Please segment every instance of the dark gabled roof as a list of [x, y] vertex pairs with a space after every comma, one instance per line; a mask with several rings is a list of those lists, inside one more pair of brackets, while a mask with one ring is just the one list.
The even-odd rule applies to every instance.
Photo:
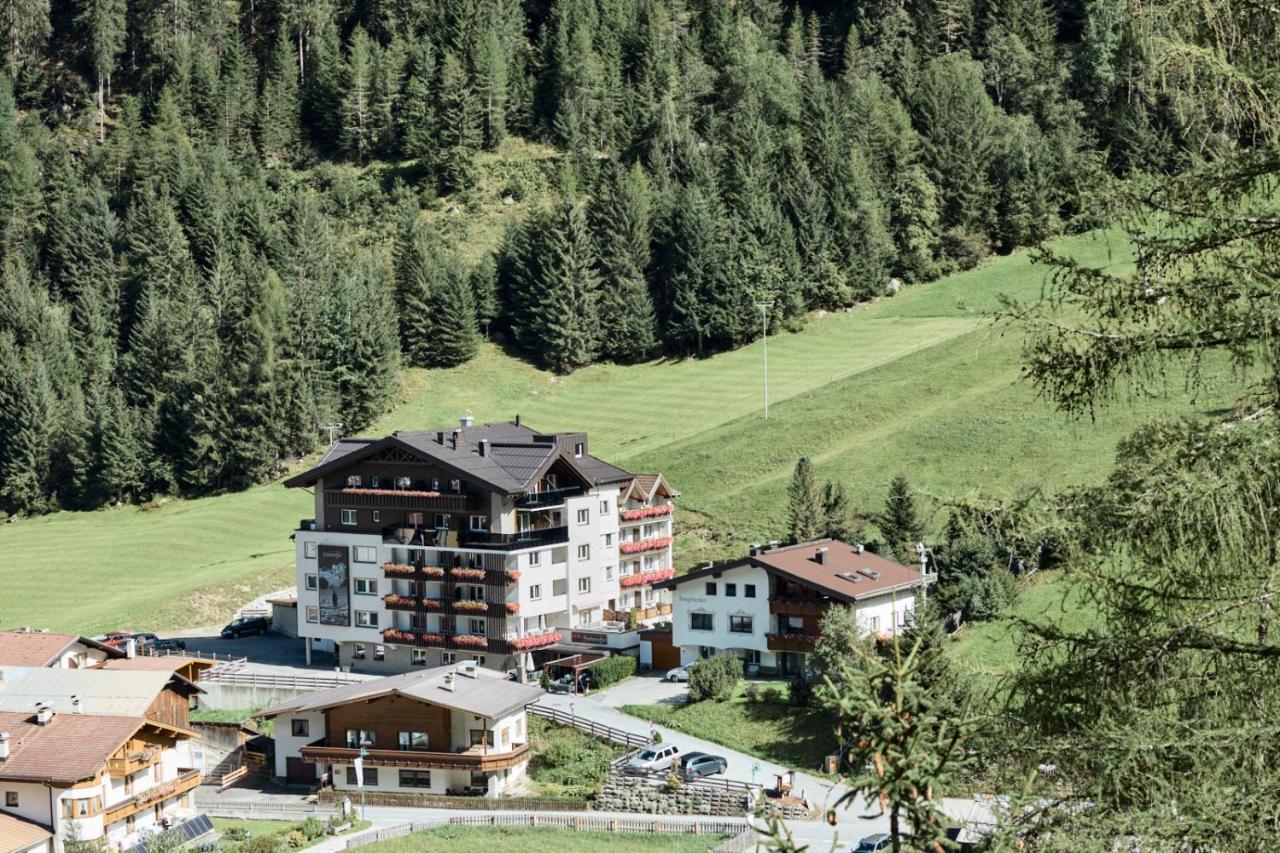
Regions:
[[[754, 566], [814, 589], [841, 601], [852, 602], [919, 586], [922, 580], [918, 571], [861, 548], [834, 539], [822, 539], [766, 550], [727, 564], [709, 566], [653, 585], [655, 589], [675, 587], [683, 583], [748, 565]], [[818, 552], [824, 549], [823, 563], [817, 560]]]
[[[380, 439], [342, 439], [332, 445], [317, 465], [284, 481], [290, 487], [313, 485], [321, 477], [341, 470], [384, 449], [398, 448], [430, 461], [459, 476], [507, 494], [523, 494], [556, 462], [561, 462], [586, 484], [595, 485], [625, 481], [632, 477], [628, 472], [588, 455], [579, 459], [563, 449], [554, 434], [542, 434], [517, 423], [495, 423], [455, 429], [420, 431], [399, 431]], [[485, 452], [481, 453], [481, 441], [489, 442]]]

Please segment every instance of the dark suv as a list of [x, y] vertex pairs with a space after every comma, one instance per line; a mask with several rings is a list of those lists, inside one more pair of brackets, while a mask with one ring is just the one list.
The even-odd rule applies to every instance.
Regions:
[[270, 621], [267, 617], [257, 617], [243, 617], [235, 619], [222, 629], [220, 637], [225, 638], [237, 638], [249, 635], [264, 635], [269, 631]]

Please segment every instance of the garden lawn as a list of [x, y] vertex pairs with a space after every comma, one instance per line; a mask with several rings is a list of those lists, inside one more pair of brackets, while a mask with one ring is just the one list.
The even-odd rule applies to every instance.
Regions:
[[605, 849], [612, 853], [704, 853], [722, 841], [721, 837], [699, 836], [688, 834], [640, 834], [578, 831], [546, 828], [458, 827], [453, 826], [419, 833], [365, 847], [371, 853], [421, 853], [446, 850], [450, 853], [490, 853], [497, 850], [517, 851], [521, 853], [596, 853]]
[[[740, 554], [748, 543], [776, 536], [784, 526], [786, 482], [799, 455], [812, 456], [818, 478], [843, 480], [855, 508], [878, 510], [892, 476], [900, 472], [925, 494], [960, 495], [979, 489], [996, 495], [1099, 481], [1109, 469], [1116, 441], [1138, 423], [1162, 412], [1212, 411], [1229, 403], [1232, 384], [1211, 385], [1197, 402], [1188, 399], [1174, 376], [1167, 396], [1105, 411], [1094, 421], [1070, 422], [1050, 410], [1019, 377], [1019, 335], [989, 323], [1002, 293], [1027, 301], [1039, 295], [1047, 272], [1020, 252], [854, 310], [813, 318], [801, 333], [780, 333], [769, 338], [770, 420], [760, 418], [762, 343], [706, 359], [663, 360], [632, 366], [595, 365], [562, 377], [541, 371], [489, 344], [467, 365], [447, 370], [405, 372], [401, 403], [366, 433], [444, 426], [469, 413], [479, 421], [509, 419], [517, 413], [538, 430], [587, 430], [592, 452], [633, 471], [662, 471], [683, 496], [677, 526], [676, 569]], [[151, 630], [212, 625], [250, 597], [293, 582], [290, 534], [312, 511], [310, 494], [273, 483], [235, 494], [164, 503], [157, 508], [67, 512], [0, 527], [0, 626], [23, 624], [91, 634], [117, 628]], [[1127, 246], [1096, 235], [1058, 240], [1058, 246], [1083, 262], [1128, 264]], [[939, 515], [926, 520], [935, 531], [946, 521]], [[1228, 373], [1210, 363], [1208, 378]]]
[[294, 827], [297, 823], [281, 820], [247, 820], [223, 818], [212, 818], [211, 822], [217, 832], [225, 834], [229, 829], [247, 829], [252, 837], [276, 834]]
[[708, 700], [680, 705], [624, 705], [619, 708], [622, 712], [786, 766], [814, 773], [822, 764], [823, 758], [835, 750], [835, 738], [830, 716], [816, 709], [795, 707], [785, 701], [786, 685], [781, 682], [760, 682], [760, 690], [778, 689], [784, 699], [778, 702], [750, 701], [745, 697], [746, 683], [740, 684], [736, 697], [726, 703]]

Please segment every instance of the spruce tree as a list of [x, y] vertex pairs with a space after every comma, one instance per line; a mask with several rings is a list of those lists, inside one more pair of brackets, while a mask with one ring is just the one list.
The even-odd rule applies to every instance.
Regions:
[[40, 514], [50, 509], [48, 481], [51, 444], [50, 418], [52, 402], [47, 373], [43, 365], [33, 354], [21, 351], [9, 330], [0, 329], [0, 429], [6, 437], [0, 445], [0, 510], [10, 514]]
[[898, 475], [891, 481], [885, 508], [877, 523], [884, 538], [885, 545], [894, 558], [909, 565], [914, 563], [916, 559], [915, 544], [923, 538], [923, 526], [918, 517], [909, 483], [904, 476]]
[[439, 154], [438, 173], [442, 190], [446, 192], [454, 192], [471, 187], [476, 179], [475, 160], [480, 142], [480, 111], [476, 96], [462, 63], [456, 54], [446, 50], [441, 63], [439, 99], [438, 134]]
[[471, 270], [468, 277], [475, 306], [476, 322], [482, 333], [487, 337], [490, 326], [497, 318], [500, 312], [497, 290], [497, 269], [492, 255], [485, 255]]
[[478, 351], [480, 340], [478, 333], [474, 298], [471, 286], [455, 254], [447, 262], [438, 285], [429, 296], [430, 340], [426, 365], [434, 367], [450, 367], [460, 365], [471, 359]]
[[506, 136], [507, 68], [508, 61], [502, 44], [495, 28], [489, 27], [479, 41], [477, 54], [474, 60], [476, 72], [476, 85], [481, 107], [481, 126], [483, 145], [487, 150], [495, 150]]
[[138, 444], [131, 417], [119, 388], [113, 386], [107, 390], [98, 408], [94, 423], [94, 443], [97, 457], [96, 472], [99, 487], [114, 503], [122, 503], [136, 495], [141, 486], [141, 449]]
[[532, 353], [543, 365], [557, 372], [568, 372], [592, 362], [598, 354], [600, 344], [598, 319], [599, 279], [593, 242], [581, 207], [562, 201], [553, 216], [551, 230], [546, 236], [547, 255], [534, 298], [529, 306], [531, 334], [527, 338], [538, 342]]
[[690, 186], [678, 191], [664, 239], [664, 290], [662, 304], [663, 337], [668, 346], [677, 352], [703, 354], [711, 328], [712, 305], [716, 295], [727, 288], [725, 232], [722, 212], [715, 197], [699, 186]]
[[124, 49], [126, 33], [126, 0], [86, 0], [76, 16], [76, 22], [87, 34], [87, 49], [91, 66], [97, 82], [96, 101], [98, 116], [99, 143], [105, 141], [106, 89], [114, 69], [117, 59]]
[[822, 495], [822, 536], [858, 545], [851, 509], [843, 483], [836, 481], [829, 481], [823, 484]]
[[300, 101], [296, 58], [285, 36], [282, 32], [273, 49], [261, 95], [258, 116], [257, 139], [264, 162], [269, 166], [289, 162], [296, 156], [300, 138]]
[[823, 501], [809, 457], [801, 457], [796, 464], [788, 489], [788, 536], [790, 542], [795, 543], [814, 540], [822, 536], [825, 526]]
[[0, 35], [4, 41], [7, 75], [11, 80], [17, 78], [20, 71], [33, 65], [44, 48], [52, 32], [49, 0], [6, 0], [0, 7]]
[[437, 110], [435, 81], [437, 72], [435, 51], [431, 42], [424, 37], [414, 46], [409, 55], [403, 93], [403, 125], [404, 129], [403, 152], [406, 156], [416, 158], [424, 164], [433, 168], [439, 156], [439, 141], [437, 137]]
[[652, 233], [651, 216], [651, 193], [648, 180], [640, 166], [636, 164], [630, 167], [613, 166], [603, 173], [602, 186], [592, 204], [591, 213], [594, 223], [602, 278], [599, 305], [602, 353], [620, 362], [641, 360], [656, 350], [654, 310], [646, 275], [650, 261]]
[[357, 26], [351, 35], [342, 102], [342, 147], [345, 153], [358, 163], [363, 163], [370, 146], [370, 136], [372, 117], [372, 94], [375, 72], [375, 47], [363, 27]]

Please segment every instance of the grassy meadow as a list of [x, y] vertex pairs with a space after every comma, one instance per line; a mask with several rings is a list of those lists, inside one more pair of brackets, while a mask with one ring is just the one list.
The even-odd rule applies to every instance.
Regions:
[[592, 853], [606, 849], [614, 853], [651, 853], [657, 849], [671, 853], [704, 853], [723, 841], [722, 837], [641, 833], [594, 832], [547, 828], [473, 827], [449, 826], [374, 844], [365, 848], [372, 853], [418, 853], [447, 850], [451, 853], [487, 853], [502, 849], [515, 849], [525, 853]]
[[[1175, 379], [1166, 396], [1103, 411], [1095, 421], [1070, 421], [1052, 411], [1019, 376], [1019, 333], [989, 322], [1002, 293], [1027, 301], [1041, 293], [1047, 270], [1018, 253], [853, 310], [813, 318], [802, 332], [773, 334], [769, 339], [770, 419], [760, 417], [762, 343], [707, 359], [663, 360], [632, 366], [596, 365], [563, 377], [538, 370], [491, 345], [464, 367], [436, 371], [406, 370], [401, 402], [368, 432], [436, 427], [469, 413], [479, 421], [508, 419], [518, 412], [534, 428], [587, 430], [593, 452], [632, 471], [662, 471], [682, 494], [676, 565], [684, 569], [706, 558], [736, 555], [750, 542], [778, 534], [785, 519], [785, 485], [798, 456], [811, 455], [819, 478], [844, 480], [856, 508], [878, 509], [891, 478], [901, 471], [925, 494], [960, 495], [979, 489], [996, 494], [1098, 481], [1110, 467], [1115, 442], [1138, 422], [1165, 411], [1210, 410], [1227, 404], [1225, 383], [1190, 402]], [[0, 526], [0, 626], [22, 624], [92, 633], [114, 628], [157, 629], [206, 625], [222, 620], [240, 601], [292, 582], [290, 531], [312, 511], [310, 494], [272, 483], [234, 494], [85, 513], [62, 513]], [[1104, 236], [1079, 236], [1060, 240], [1058, 246], [1086, 263], [1127, 264], [1127, 246]]]

